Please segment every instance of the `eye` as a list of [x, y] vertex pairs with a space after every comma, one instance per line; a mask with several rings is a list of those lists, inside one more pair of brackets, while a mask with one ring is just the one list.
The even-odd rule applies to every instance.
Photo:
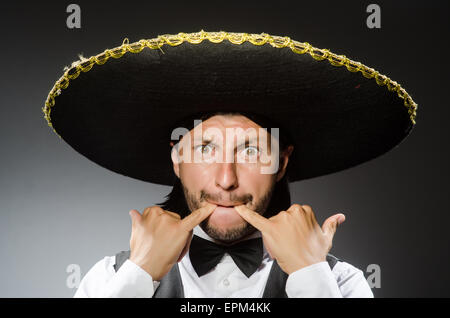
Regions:
[[259, 149], [257, 147], [253, 146], [247, 146], [243, 151], [245, 156], [250, 156], [248, 157], [256, 156], [260, 153]]
[[214, 147], [209, 144], [205, 144], [207, 145], [199, 145], [195, 147], [195, 151], [200, 151], [202, 154], [207, 155], [211, 153]]

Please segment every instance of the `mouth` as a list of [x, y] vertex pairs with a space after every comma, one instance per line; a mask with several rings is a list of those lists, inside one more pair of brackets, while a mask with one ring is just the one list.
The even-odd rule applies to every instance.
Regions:
[[235, 208], [235, 206], [244, 205], [249, 202], [231, 202], [223, 201], [217, 202], [219, 201], [206, 200], [206, 202], [213, 204], [217, 206], [209, 217], [208, 216], [209, 223], [218, 228], [224, 229], [225, 228], [233, 228], [237, 226], [241, 226], [244, 221], [240, 215]]
[[217, 206], [213, 212], [212, 214], [215, 214], [216, 216], [231, 217], [234, 215], [234, 217], [240, 216], [238, 212], [234, 209], [235, 206], [244, 205], [247, 203], [245, 202], [223, 202], [225, 201], [220, 202], [207, 200], [207, 202], [208, 202]]
[[233, 203], [227, 202], [219, 202], [211, 201], [207, 200], [207, 202], [212, 204], [217, 205], [217, 208], [227, 208], [231, 209], [235, 207], [236, 206], [247, 204], [244, 202], [237, 202]]

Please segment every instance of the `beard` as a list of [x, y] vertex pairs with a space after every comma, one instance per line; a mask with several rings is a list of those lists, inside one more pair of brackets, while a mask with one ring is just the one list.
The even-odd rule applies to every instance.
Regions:
[[[209, 217], [200, 223], [200, 226], [205, 233], [212, 238], [226, 244], [231, 244], [257, 231], [254, 227], [245, 220], [243, 225], [227, 229], [222, 229], [212, 225], [209, 221]], [[262, 198], [254, 202], [252, 194], [247, 194], [238, 196], [230, 193], [228, 200], [232, 202], [243, 202], [243, 204], [252, 203], [248, 207], [261, 215], [264, 214], [271, 200], [275, 184], [273, 184], [269, 190], [264, 194]], [[209, 199], [216, 202], [221, 200], [221, 196], [210, 194], [201, 189], [199, 198], [192, 193], [182, 184], [184, 195], [188, 206], [191, 212], [201, 207], [201, 202]]]

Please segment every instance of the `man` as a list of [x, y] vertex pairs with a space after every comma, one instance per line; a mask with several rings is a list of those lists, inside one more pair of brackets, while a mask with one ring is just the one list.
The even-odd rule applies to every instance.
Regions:
[[[283, 38], [260, 35], [202, 32], [197, 34], [170, 36], [128, 44], [74, 64], [57, 83], [49, 96], [44, 110], [50, 125], [74, 148], [92, 160], [114, 171], [143, 180], [165, 184], [175, 184], [166, 202], [160, 207], [148, 207], [142, 214], [135, 210], [129, 211], [133, 223], [129, 250], [101, 260], [85, 276], [76, 294], [82, 297], [373, 297], [361, 271], [351, 265], [328, 254], [337, 226], [345, 220], [344, 214], [334, 214], [319, 227], [311, 207], [302, 203], [291, 204], [287, 183], [344, 169], [371, 159], [389, 150], [407, 136], [414, 123], [416, 105], [402, 87], [375, 71], [343, 57]], [[185, 130], [178, 144], [171, 143], [171, 167], [167, 166], [168, 135], [179, 122], [199, 118], [199, 113], [204, 121]], [[279, 138], [261, 128], [280, 128]], [[111, 55], [121, 62], [106, 62]], [[68, 83], [79, 76], [81, 71], [87, 72], [78, 80]], [[361, 72], [365, 78], [355, 77], [354, 72]], [[94, 64], [105, 64], [90, 72]], [[262, 76], [263, 71], [270, 71], [271, 76]], [[212, 44], [200, 44], [207, 38]], [[156, 80], [147, 74], [158, 74]], [[125, 52], [139, 53], [133, 57]], [[317, 62], [326, 58], [330, 63]], [[142, 51], [145, 46], [154, 51]], [[334, 70], [345, 65], [346, 70]]]

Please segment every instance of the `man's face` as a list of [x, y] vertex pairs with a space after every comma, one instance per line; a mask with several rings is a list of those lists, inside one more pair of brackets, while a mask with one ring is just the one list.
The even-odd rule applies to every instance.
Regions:
[[[281, 154], [280, 164], [280, 169], [273, 173], [262, 173], [263, 169], [271, 164], [269, 158], [279, 157], [278, 142], [272, 138], [268, 132], [246, 117], [239, 115], [216, 115], [198, 125], [181, 139], [179, 145], [182, 149], [179, 154], [186, 155], [188, 151], [192, 160], [178, 163], [174, 160], [174, 170], [181, 181], [188, 206], [192, 212], [208, 202], [218, 205], [213, 213], [204, 221], [200, 225], [209, 236], [217, 240], [229, 243], [244, 237], [256, 230], [235, 211], [234, 206], [244, 204], [249, 208], [261, 214], [265, 212], [269, 204], [275, 184], [284, 174], [291, 148], [289, 152]], [[239, 133], [239, 128], [256, 134], [249, 134], [242, 138], [245, 134]]]

